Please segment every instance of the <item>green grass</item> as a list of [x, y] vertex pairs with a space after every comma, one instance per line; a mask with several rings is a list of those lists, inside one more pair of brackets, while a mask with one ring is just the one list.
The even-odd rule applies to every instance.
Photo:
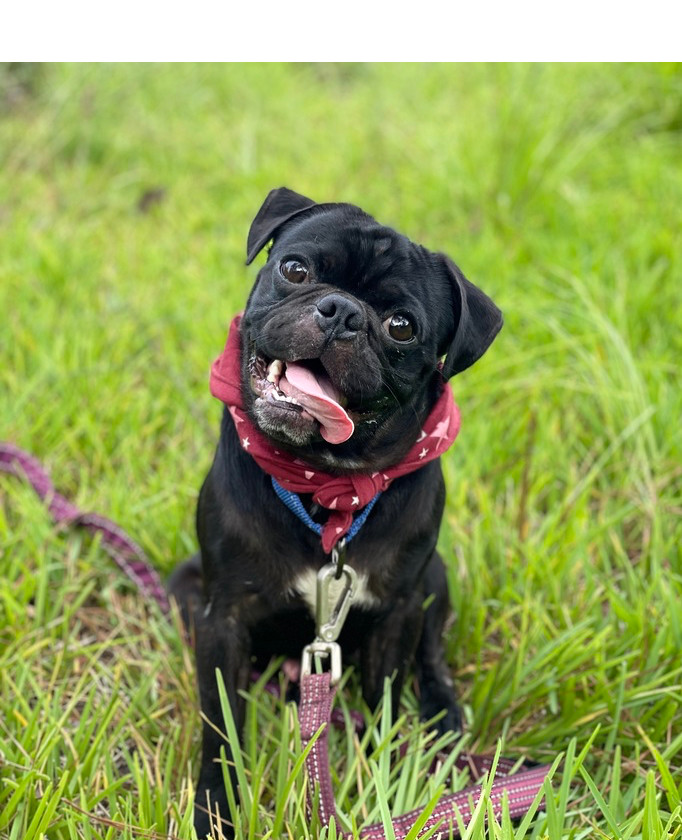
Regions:
[[[468, 749], [494, 751], [548, 762], [565, 755], [551, 782], [546, 809], [520, 824], [485, 822], [485, 800], [465, 836], [476, 838], [682, 838], [682, 389], [682, 70], [676, 65], [428, 65], [232, 66], [84, 65], [0, 70], [0, 439], [13, 441], [45, 461], [58, 488], [83, 508], [113, 517], [137, 539], [163, 574], [194, 549], [195, 495], [212, 458], [221, 408], [207, 391], [207, 373], [233, 313], [242, 306], [258, 266], [244, 267], [247, 226], [270, 188], [284, 184], [320, 200], [351, 200], [426, 245], [447, 251], [505, 311], [506, 327], [482, 361], [453, 382], [463, 417], [462, 435], [445, 460], [448, 502], [439, 545], [448, 562], [455, 615], [447, 645], [465, 711]], [[4, 840], [189, 837], [200, 725], [192, 659], [177, 630], [131, 589], [96, 541], [53, 527], [33, 493], [14, 478], [0, 476], [0, 837]], [[430, 746], [408, 690], [401, 721], [380, 716], [361, 745], [348, 733], [334, 733], [331, 749], [343, 829], [429, 803], [439, 785], [461, 787], [468, 782], [452, 771], [430, 780], [423, 773]], [[251, 692], [242, 763], [249, 782], [238, 818], [242, 838], [317, 837], [319, 827], [307, 823], [295, 717], [286, 702]], [[338, 703], [361, 709], [356, 680], [350, 672]], [[402, 762], [390, 748], [393, 733], [415, 747]], [[140, 197], [153, 188], [165, 189], [162, 199], [141, 213]]]

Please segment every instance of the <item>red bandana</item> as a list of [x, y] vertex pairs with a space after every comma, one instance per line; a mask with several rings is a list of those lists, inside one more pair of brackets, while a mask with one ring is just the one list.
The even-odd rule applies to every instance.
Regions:
[[353, 523], [353, 514], [365, 507], [379, 492], [386, 490], [394, 479], [414, 471], [443, 454], [454, 441], [460, 429], [460, 412], [454, 401], [450, 385], [446, 383], [438, 400], [424, 423], [420, 437], [401, 462], [382, 471], [369, 474], [334, 475], [320, 471], [287, 453], [276, 449], [274, 444], [255, 427], [244, 410], [241, 391], [240, 341], [239, 328], [241, 314], [232, 320], [224, 351], [212, 365], [210, 380], [211, 394], [227, 406], [233, 419], [243, 449], [251, 455], [260, 467], [286, 489], [296, 493], [312, 494], [314, 502], [329, 510], [330, 515], [322, 530], [322, 547], [327, 554], [347, 532]]

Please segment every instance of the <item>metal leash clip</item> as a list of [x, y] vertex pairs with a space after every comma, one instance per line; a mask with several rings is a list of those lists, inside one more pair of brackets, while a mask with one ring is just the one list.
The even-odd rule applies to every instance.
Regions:
[[[357, 581], [357, 575], [354, 569], [343, 562], [345, 554], [345, 540], [332, 553], [332, 561], [324, 565], [318, 572], [316, 590], [316, 636], [315, 641], [305, 647], [302, 654], [301, 669], [304, 676], [313, 673], [313, 658], [318, 671], [322, 668], [324, 659], [328, 659], [332, 686], [339, 682], [341, 675], [341, 650], [336, 642], [349, 611]], [[334, 591], [339, 585], [342, 580], [342, 590], [333, 603]]]

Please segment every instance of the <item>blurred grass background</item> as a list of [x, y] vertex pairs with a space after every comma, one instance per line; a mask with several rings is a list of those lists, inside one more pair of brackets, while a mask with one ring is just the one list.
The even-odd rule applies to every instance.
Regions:
[[[193, 519], [196, 494], [212, 458], [221, 408], [208, 394], [207, 375], [233, 313], [242, 307], [258, 266], [244, 267], [247, 228], [269, 189], [283, 184], [320, 201], [350, 201], [432, 249], [446, 251], [505, 311], [505, 328], [482, 362], [453, 382], [463, 418], [462, 435], [444, 463], [449, 494], [440, 546], [448, 560], [455, 617], [448, 642], [473, 747], [489, 750], [505, 731], [509, 749], [543, 761], [564, 749], [573, 736], [581, 748], [598, 728], [586, 764], [607, 799], [607, 811], [579, 784], [560, 824], [535, 823], [535, 836], [679, 836], [682, 769], [682, 490], [680, 361], [682, 350], [682, 68], [678, 65], [450, 65], [374, 64], [118, 65], [2, 65], [0, 73], [0, 435], [44, 459], [58, 487], [81, 507], [109, 515], [132, 533], [164, 573], [195, 547]], [[0, 760], [7, 786], [0, 796], [0, 837], [117, 837], [63, 805], [64, 799], [125, 825], [172, 832], [187, 824], [199, 724], [190, 661], [174, 630], [146, 611], [102, 551], [79, 536], [55, 531], [33, 494], [14, 479], [0, 477], [0, 662], [4, 739]], [[90, 744], [85, 697], [112, 709], [87, 763], [68, 738]], [[140, 788], [132, 755], [143, 755], [159, 784], [146, 810], [131, 804]], [[271, 827], [266, 786], [257, 837]], [[46, 787], [52, 783], [55, 809], [43, 827]]]

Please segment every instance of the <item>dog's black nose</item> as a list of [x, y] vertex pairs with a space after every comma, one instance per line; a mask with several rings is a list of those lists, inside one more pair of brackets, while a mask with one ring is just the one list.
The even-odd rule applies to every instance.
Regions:
[[363, 310], [359, 303], [340, 294], [333, 293], [327, 295], [317, 302], [315, 316], [318, 325], [329, 338], [351, 338], [366, 326], [366, 318]]

